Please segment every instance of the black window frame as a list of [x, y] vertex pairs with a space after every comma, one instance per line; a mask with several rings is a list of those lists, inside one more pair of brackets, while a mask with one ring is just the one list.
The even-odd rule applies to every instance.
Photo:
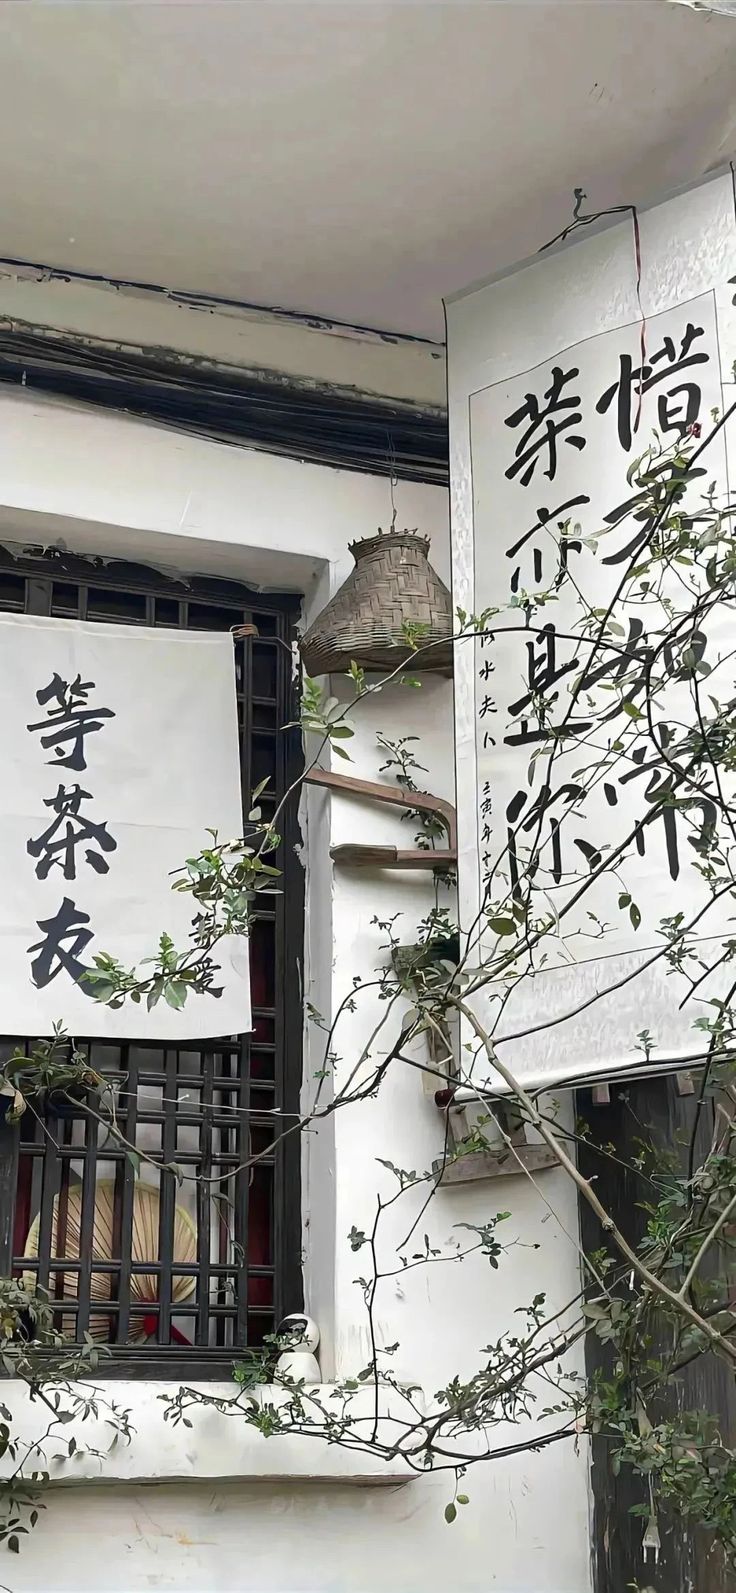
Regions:
[[[177, 605], [175, 626], [187, 626], [191, 606], [198, 614], [237, 609], [236, 623], [264, 627], [276, 643], [276, 696], [282, 728], [276, 727], [276, 797], [290, 787], [303, 768], [301, 737], [297, 724], [297, 686], [292, 661], [295, 629], [302, 603], [299, 593], [258, 593], [243, 582], [206, 575], [163, 574], [146, 566], [117, 559], [5, 543], [0, 548], [0, 611], [51, 614], [54, 584], [78, 588], [78, 619], [86, 618], [90, 591], [144, 601], [146, 617], [138, 623], [152, 623], [160, 600]], [[277, 860], [282, 871], [275, 903], [273, 1020], [274, 1024], [274, 1098], [288, 1122], [296, 1122], [300, 1100], [302, 1069], [302, 966], [304, 927], [304, 876], [299, 854], [298, 799], [289, 799], [278, 824], [282, 842]], [[285, 1314], [302, 1308], [301, 1138], [297, 1130], [278, 1139], [273, 1158], [273, 1325]], [[226, 1376], [244, 1345], [219, 1346], [125, 1345], [101, 1356], [96, 1377], [116, 1377], [209, 1379]], [[13, 1231], [18, 1170], [19, 1130], [2, 1121], [0, 1125], [0, 1275], [9, 1276], [13, 1269]], [[254, 692], [246, 691], [241, 743], [244, 809], [249, 810], [251, 732]], [[243, 638], [245, 671], [249, 673], [255, 636]], [[243, 1059], [248, 1056], [248, 1036], [239, 1037]], [[124, 612], [95, 617], [126, 620]]]

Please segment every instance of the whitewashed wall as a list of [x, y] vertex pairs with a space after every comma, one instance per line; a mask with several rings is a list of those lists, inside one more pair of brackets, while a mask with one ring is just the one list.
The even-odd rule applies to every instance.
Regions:
[[[451, 1528], [442, 1519], [450, 1484], [436, 1478], [383, 1489], [340, 1481], [243, 1481], [243, 1446], [234, 1426], [226, 1440], [208, 1429], [201, 1437], [202, 1472], [208, 1478], [241, 1475], [237, 1483], [77, 1486], [51, 1492], [46, 1513], [21, 1555], [0, 1576], [15, 1592], [166, 1588], [251, 1593], [446, 1593], [588, 1593], [587, 1457], [569, 1445], [476, 1470], [466, 1482], [472, 1503]], [[70, 548], [141, 558], [163, 567], [225, 573], [258, 583], [302, 589], [314, 609], [351, 567], [346, 543], [390, 519], [387, 482], [187, 438], [142, 423], [7, 394], [0, 396], [0, 536], [44, 542], [62, 536]], [[427, 1225], [433, 1237], [446, 1238], [455, 1222], [479, 1220], [500, 1208], [511, 1211], [507, 1232], [523, 1241], [496, 1273], [468, 1262], [453, 1270], [418, 1271], [383, 1287], [376, 1314], [385, 1340], [401, 1339], [397, 1371], [433, 1392], [455, 1371], [468, 1372], [479, 1363], [481, 1347], [511, 1323], [513, 1310], [542, 1290], [561, 1304], [577, 1289], [576, 1205], [561, 1175], [546, 1173], [541, 1196], [523, 1179], [439, 1192]], [[423, 1168], [441, 1151], [441, 1125], [416, 1071], [391, 1076], [378, 1101], [336, 1115], [328, 1132], [308, 1140], [304, 1194], [308, 1300], [325, 1336], [324, 1372], [347, 1374], [365, 1364], [367, 1344], [360, 1296], [352, 1281], [360, 1267], [345, 1238], [351, 1225], [367, 1226], [383, 1175], [376, 1156]], [[314, 792], [306, 814], [308, 993], [324, 1012], [353, 977], [377, 966], [381, 937], [370, 918], [404, 912], [407, 938], [432, 896], [419, 876], [332, 874], [329, 842], [397, 836], [397, 817]], [[419, 733], [428, 789], [453, 797], [451, 684], [437, 680], [414, 692], [382, 697], [357, 723], [354, 773], [376, 778], [380, 759], [374, 733]], [[433, 563], [447, 579], [449, 567], [446, 495], [438, 489], [399, 485], [398, 520], [431, 535]], [[136, 1476], [161, 1476], [161, 1446], [148, 1422], [137, 1438]], [[353, 1054], [369, 1031], [371, 1012], [360, 1007], [349, 1039]]]

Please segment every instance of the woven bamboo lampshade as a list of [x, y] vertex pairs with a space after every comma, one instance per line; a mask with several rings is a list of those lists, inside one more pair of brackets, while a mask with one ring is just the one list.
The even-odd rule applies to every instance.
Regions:
[[[347, 671], [352, 659], [367, 670], [388, 672], [411, 659], [413, 672], [428, 671], [452, 673], [452, 607], [450, 593], [429, 563], [429, 539], [409, 531], [388, 531], [350, 545], [356, 567], [301, 640], [301, 655], [309, 676]], [[422, 651], [417, 654], [408, 643], [402, 628], [406, 622], [423, 627], [417, 642]]]

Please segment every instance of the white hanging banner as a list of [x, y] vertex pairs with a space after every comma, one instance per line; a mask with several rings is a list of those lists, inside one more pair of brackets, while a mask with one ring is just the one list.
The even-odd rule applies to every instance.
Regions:
[[150, 1011], [129, 1001], [115, 1011], [93, 999], [80, 977], [98, 952], [111, 953], [128, 969], [155, 953], [160, 934], [167, 931], [178, 949], [186, 949], [195, 908], [190, 895], [172, 891], [173, 872], [209, 843], [208, 829], [225, 841], [243, 833], [233, 644], [231, 636], [2, 613], [0, 617], [0, 742], [3, 750], [0, 807], [0, 1029], [8, 1036], [48, 1036], [58, 1021], [74, 1036], [182, 1041], [243, 1032], [251, 1027], [247, 940], [232, 936], [213, 950], [221, 996], [189, 994], [184, 1007], [175, 1011], [163, 999]]
[[[542, 700], [550, 722], [563, 722], [571, 689], [588, 657], [578, 638], [582, 601], [603, 613], [651, 529], [636, 509], [627, 470], [658, 435], [662, 445], [704, 437], [734, 399], [736, 232], [733, 180], [730, 170], [651, 209], [600, 223], [447, 305], [452, 482], [453, 597], [470, 614], [516, 604], [498, 618], [498, 634], [455, 648], [460, 893], [463, 928], [477, 926], [475, 962], [499, 947], [499, 920], [492, 904], [510, 893], [534, 837], [544, 853], [537, 879], [539, 910], [567, 913], [564, 930], [547, 935], [532, 972], [519, 983], [500, 1017], [497, 995], [487, 990], [477, 1007], [499, 1040], [511, 1035], [499, 1055], [528, 1084], [622, 1075], [642, 1061], [640, 1034], [645, 1027], [654, 1038], [653, 1064], [680, 1068], [702, 1055], [703, 1043], [692, 1024], [701, 1008], [678, 1010], [684, 990], [650, 954], [663, 946], [661, 921], [676, 910], [692, 916], [708, 899], [690, 840], [694, 826], [667, 805], [628, 851], [622, 877], [606, 871], [585, 893], [577, 917], [566, 904], [657, 796], [657, 779], [642, 750], [610, 764], [594, 790], [578, 801], [582, 767], [604, 756], [613, 736], [605, 711], [621, 712], [615, 684], [625, 675], [633, 719], [644, 680], [632, 686], [632, 655], [645, 659], [651, 611], [640, 597], [617, 611], [626, 655], [602, 648], [583, 683], [564, 745], [556, 750], [552, 783], [547, 786], [538, 715]], [[729, 430], [725, 427], [706, 449], [701, 480], [688, 486], [684, 508], [700, 505], [711, 482], [723, 506], [729, 493]], [[721, 695], [733, 692], [731, 616], [723, 621]], [[552, 597], [534, 610], [533, 629], [525, 634], [525, 595], [545, 591]], [[699, 934], [729, 933], [714, 911]], [[634, 901], [633, 913], [619, 908], [621, 895]], [[640, 965], [651, 962], [652, 970], [630, 980]]]

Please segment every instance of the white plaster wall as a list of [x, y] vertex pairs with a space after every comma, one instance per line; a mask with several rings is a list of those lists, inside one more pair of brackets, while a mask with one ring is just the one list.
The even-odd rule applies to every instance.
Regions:
[[[566, 1443], [541, 1453], [480, 1467], [466, 1480], [471, 1502], [451, 1528], [442, 1519], [451, 1484], [439, 1476], [381, 1490], [337, 1481], [70, 1487], [51, 1492], [42, 1522], [0, 1581], [39, 1593], [166, 1588], [257, 1593], [447, 1593], [588, 1593], [587, 1457]], [[299, 587], [319, 601], [348, 569], [347, 542], [391, 518], [387, 482], [183, 437], [135, 421], [44, 403], [22, 394], [0, 396], [0, 522], [3, 536], [50, 540], [62, 533], [68, 546]], [[469, 1372], [480, 1363], [482, 1347], [513, 1321], [513, 1311], [542, 1290], [561, 1305], [577, 1290], [576, 1204], [561, 1174], [546, 1173], [540, 1194], [523, 1178], [439, 1192], [419, 1231], [444, 1240], [457, 1222], [481, 1220], [500, 1208], [511, 1212], [506, 1233], [520, 1242], [497, 1272], [473, 1262], [415, 1272], [382, 1285], [376, 1316], [382, 1341], [402, 1341], [395, 1369], [433, 1393], [454, 1371]], [[345, 1238], [350, 1227], [370, 1225], [377, 1189], [390, 1187], [376, 1157], [423, 1169], [442, 1151], [442, 1125], [414, 1069], [391, 1073], [378, 1100], [336, 1114], [326, 1133], [308, 1137], [305, 1196], [308, 1303], [324, 1329], [324, 1375], [355, 1373], [368, 1357], [362, 1299], [352, 1280], [361, 1269]], [[379, 962], [382, 936], [370, 919], [402, 912], [407, 940], [433, 896], [422, 876], [331, 874], [326, 854], [330, 841], [407, 836], [397, 816], [313, 791], [306, 812], [308, 991], [322, 1011], [345, 991], [354, 972], [367, 973]], [[448, 682], [428, 680], [419, 692], [393, 689], [361, 710], [353, 749], [355, 773], [375, 778], [381, 760], [374, 734], [419, 734], [427, 788], [453, 796], [451, 690]], [[398, 520], [431, 535], [433, 563], [445, 577], [449, 566], [446, 496], [438, 490], [399, 484]], [[371, 995], [361, 999], [341, 1050], [348, 1060], [356, 1055], [377, 1012]], [[496, 1433], [496, 1442], [514, 1442], [519, 1431]], [[307, 1072], [318, 1058], [308, 1047]]]
[[546, 1458], [537, 1474], [545, 1503], [531, 1514], [518, 1477], [496, 1473], [485, 1488], [483, 1502], [465, 1510], [461, 1528], [447, 1528], [441, 1515], [446, 1493], [434, 1482], [388, 1491], [335, 1486], [328, 1491], [283, 1484], [100, 1489], [60, 1490], [51, 1496], [35, 1539], [4, 1572], [14, 1593], [101, 1593], [140, 1593], [149, 1589], [193, 1593], [417, 1593], [487, 1592], [513, 1588], [515, 1593], [556, 1593], [589, 1585], [578, 1542], [583, 1521], [568, 1512], [559, 1477], [559, 1462]]
[[[312, 594], [327, 561], [338, 584], [352, 564], [346, 543], [390, 522], [391, 508], [387, 479], [328, 469], [193, 437], [135, 419], [43, 399], [16, 390], [0, 392], [0, 533], [17, 538], [63, 540], [78, 550], [108, 553], [114, 550], [160, 565], [196, 570], [238, 577], [257, 585], [289, 587]], [[443, 543], [444, 570], [448, 572], [445, 493], [435, 487], [398, 485], [397, 506], [401, 522], [420, 526]]]

